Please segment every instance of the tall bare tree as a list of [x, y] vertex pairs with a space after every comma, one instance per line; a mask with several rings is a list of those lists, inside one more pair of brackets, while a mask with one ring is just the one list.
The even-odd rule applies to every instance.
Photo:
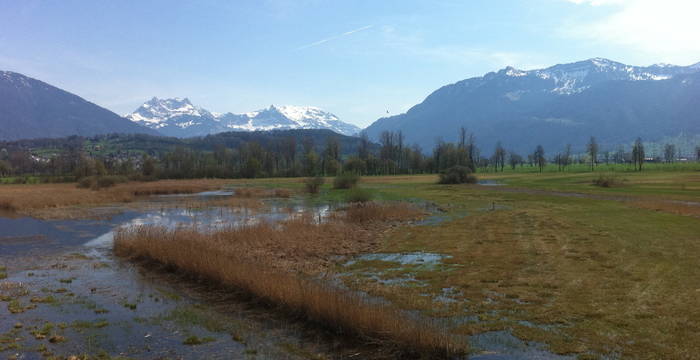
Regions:
[[505, 165], [505, 163], [506, 151], [501, 144], [500, 140], [499, 142], [497, 142], [493, 157], [493, 163], [495, 171], [498, 171], [499, 166], [502, 173], [503, 170]]
[[541, 145], [537, 145], [536, 149], [533, 155], [533, 159], [539, 168], [539, 171], [542, 172], [544, 167], [546, 164], [545, 153], [543, 148]]
[[597, 165], [597, 160], [599, 148], [598, 144], [595, 138], [596, 137], [591, 136], [588, 144], [587, 145], [587, 150], [590, 157], [591, 171], [594, 171], [595, 165]]
[[565, 148], [565, 150], [562, 156], [562, 165], [564, 169], [571, 163], [571, 144], [567, 144]]
[[675, 159], [676, 155], [676, 148], [674, 144], [666, 144], [664, 148], [664, 159], [666, 163], [673, 163]]
[[633, 146], [632, 155], [634, 166], [637, 171], [642, 171], [643, 165], [645, 158], [645, 151], [643, 143], [641, 138], [637, 138]]
[[512, 169], [515, 170], [516, 166], [523, 163], [523, 158], [519, 155], [513, 151], [510, 151], [508, 155], [508, 161]]

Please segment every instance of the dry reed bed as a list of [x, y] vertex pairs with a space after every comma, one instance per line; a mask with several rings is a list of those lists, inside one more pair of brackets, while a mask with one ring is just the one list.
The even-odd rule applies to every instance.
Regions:
[[117, 185], [113, 187], [96, 191], [78, 188], [73, 184], [6, 185], [0, 187], [0, 209], [26, 213], [30, 213], [37, 210], [52, 208], [61, 208], [71, 206], [90, 206], [103, 204], [132, 202], [140, 196], [185, 193], [193, 193], [216, 189], [220, 188], [229, 182], [225, 180], [206, 180], [164, 180], [152, 182], [133, 182]]
[[410, 204], [401, 202], [385, 203], [370, 202], [349, 205], [345, 211], [345, 217], [347, 221], [355, 223], [382, 222], [390, 222], [416, 220], [423, 218], [426, 214], [421, 210]]
[[292, 191], [288, 189], [279, 188], [271, 189], [259, 187], [236, 187], [234, 190], [234, 197], [251, 198], [290, 198], [292, 195]]
[[415, 352], [432, 357], [447, 357], [466, 352], [467, 344], [454, 339], [445, 328], [426, 322], [417, 322], [390, 305], [373, 302], [364, 296], [335, 287], [306, 275], [317, 274], [328, 270], [333, 263], [330, 259], [361, 253], [376, 247], [375, 234], [379, 228], [334, 220], [320, 224], [312, 222], [309, 216], [276, 224], [265, 223], [204, 233], [191, 228], [168, 229], [155, 226], [142, 226], [120, 229], [115, 236], [114, 248], [117, 255], [130, 258], [153, 261], [210, 281], [241, 290], [271, 305], [279, 306], [340, 333], [350, 333], [396, 345], [403, 351]]

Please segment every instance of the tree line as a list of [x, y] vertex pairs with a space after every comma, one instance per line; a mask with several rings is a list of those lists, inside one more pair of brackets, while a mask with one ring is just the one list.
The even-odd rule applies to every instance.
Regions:
[[[181, 144], [161, 153], [150, 154], [143, 151], [123, 151], [106, 155], [92, 154], [85, 150], [83, 142], [74, 139], [63, 143], [61, 150], [50, 156], [43, 156], [26, 148], [0, 149], [0, 177], [29, 175], [42, 176], [68, 181], [90, 176], [116, 175], [137, 179], [228, 178], [289, 177], [334, 176], [348, 171], [360, 175], [389, 175], [442, 173], [455, 166], [463, 166], [473, 172], [502, 171], [506, 168], [529, 166], [542, 171], [549, 164], [555, 164], [560, 172], [575, 163], [587, 163], [593, 171], [600, 163], [624, 163], [632, 165], [635, 170], [642, 171], [648, 159], [642, 139], [638, 138], [627, 152], [623, 146], [614, 151], [602, 152], [595, 137], [590, 137], [585, 154], [573, 154], [571, 144], [552, 154], [547, 154], [541, 145], [536, 146], [530, 154], [518, 154], [498, 142], [490, 156], [478, 147], [475, 135], [461, 128], [456, 142], [437, 141], [431, 152], [425, 152], [420, 146], [407, 144], [401, 131], [386, 131], [380, 134], [377, 144], [372, 143], [366, 133], [361, 133], [354, 150], [347, 151], [347, 142], [342, 146], [337, 136], [329, 135], [319, 143], [320, 137], [279, 136], [261, 143], [255, 140], [237, 142], [234, 148], [221, 143], [215, 143], [212, 150], [204, 150]], [[665, 145], [663, 158], [654, 161], [674, 162], [679, 154], [673, 144]], [[695, 154], [700, 160], [700, 145]]]

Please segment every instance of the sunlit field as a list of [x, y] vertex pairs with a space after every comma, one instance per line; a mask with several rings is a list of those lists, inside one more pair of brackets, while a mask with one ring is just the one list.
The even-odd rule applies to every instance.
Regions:
[[358, 186], [374, 200], [364, 203], [347, 204], [354, 189], [333, 189], [333, 178], [327, 178], [316, 195], [307, 194], [301, 178], [134, 182], [100, 190], [79, 189], [73, 184], [21, 185], [0, 186], [4, 211], [27, 213], [49, 208], [54, 213], [84, 215], [93, 207], [147, 200], [149, 196], [228, 189], [235, 195], [205, 200], [179, 200], [174, 204], [190, 210], [219, 208], [253, 216], [282, 201], [302, 202], [308, 207], [332, 205], [328, 214], [289, 211], [288, 219], [276, 223], [258, 222], [228, 227], [184, 226], [132, 225], [115, 231], [114, 253], [149, 272], [175, 271], [185, 281], [201, 280], [220, 290], [246, 294], [249, 298], [331, 332], [401, 350], [402, 356], [453, 357], [463, 353], [477, 354], [491, 343], [472, 344], [480, 334], [492, 336], [491, 344], [505, 341], [510, 336], [553, 355], [572, 355], [582, 358], [692, 358], [700, 349], [696, 326], [700, 319], [696, 280], [700, 275], [696, 260], [700, 255], [700, 171], [681, 169], [615, 173], [622, 179], [607, 187], [594, 184], [602, 172], [526, 172], [478, 173], [480, 185], [438, 185], [436, 175], [362, 177]]
[[[442, 211], [437, 222], [426, 225], [402, 227], [384, 236], [378, 253], [433, 253], [445, 256], [442, 265], [430, 267], [372, 259], [352, 264], [352, 274], [342, 277], [347, 285], [387, 299], [407, 309], [417, 309], [428, 316], [446, 319], [471, 319], [453, 327], [455, 334], [474, 334], [499, 330], [511, 331], [520, 339], [545, 343], [556, 353], [595, 357], [613, 354], [638, 358], [689, 358], [700, 349], [695, 325], [700, 319], [695, 281], [700, 274], [695, 264], [700, 252], [698, 244], [700, 233], [698, 193], [700, 186], [700, 173], [693, 171], [659, 171], [637, 173], [625, 172], [625, 183], [611, 188], [601, 188], [591, 184], [597, 173], [493, 174], [482, 177], [505, 185], [498, 186], [462, 185], [449, 186], [435, 185], [435, 176], [366, 177], [361, 184], [384, 199], [419, 199], [435, 203]], [[410, 278], [409, 283], [383, 280]], [[274, 180], [276, 186], [285, 184]], [[602, 195], [590, 197], [581, 194]]]

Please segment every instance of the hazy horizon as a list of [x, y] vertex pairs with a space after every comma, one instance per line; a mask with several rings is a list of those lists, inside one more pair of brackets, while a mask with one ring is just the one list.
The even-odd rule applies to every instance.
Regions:
[[0, 70], [16, 71], [62, 88], [124, 116], [150, 98], [185, 97], [209, 111], [242, 113], [274, 105], [316, 106], [337, 115], [342, 120], [364, 128], [380, 117], [404, 112], [441, 86], [509, 66], [527, 70], [596, 57], [602, 57], [632, 65], [649, 65], [660, 62], [684, 65], [700, 62], [700, 46], [693, 38], [700, 28], [693, 18], [700, 6], [690, 1], [568, 0], [506, 1], [496, 4], [445, 2], [437, 4], [425, 1], [383, 2], [266, 1], [179, 3], [156, 1], [145, 3], [97, 3], [77, 1], [54, 3], [39, 1], [4, 1], [0, 1]]

